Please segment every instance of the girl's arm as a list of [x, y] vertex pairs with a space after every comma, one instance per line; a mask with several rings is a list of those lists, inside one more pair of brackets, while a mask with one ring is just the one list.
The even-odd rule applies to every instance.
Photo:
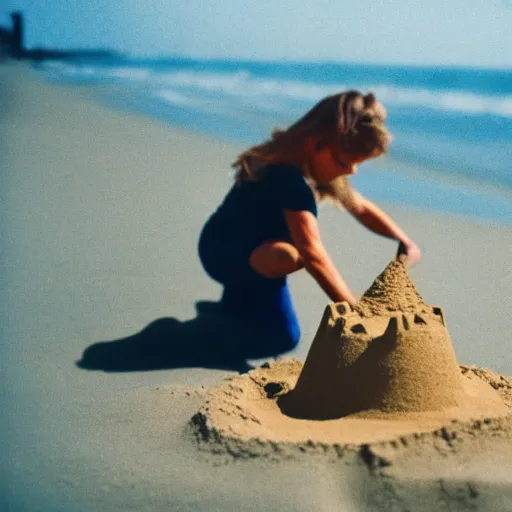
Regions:
[[347, 301], [354, 306], [358, 301], [340, 275], [328, 254], [321, 240], [317, 221], [314, 215], [307, 211], [299, 211], [285, 210], [285, 215], [293, 242], [303, 260], [305, 268], [313, 277], [333, 302], [338, 302]]
[[397, 240], [403, 243], [406, 250], [408, 266], [412, 266], [418, 262], [421, 258], [421, 252], [419, 248], [396, 223], [396, 222], [374, 203], [355, 191], [355, 207], [350, 210], [350, 213], [363, 225], [372, 231], [380, 235]]

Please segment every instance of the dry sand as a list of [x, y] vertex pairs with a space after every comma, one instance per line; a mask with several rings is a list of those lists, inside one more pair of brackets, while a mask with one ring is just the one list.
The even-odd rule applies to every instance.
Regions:
[[490, 370], [458, 366], [441, 308], [427, 306], [409, 277], [403, 261], [390, 261], [353, 309], [348, 302], [331, 304], [327, 307], [304, 365], [295, 360], [284, 360], [269, 364], [216, 386], [209, 393], [209, 399], [192, 421], [198, 430], [199, 438], [223, 445], [238, 446], [241, 451], [268, 451], [269, 445], [276, 445], [288, 452], [301, 450], [310, 443], [321, 444], [325, 450], [340, 450], [347, 446], [386, 442], [397, 443], [404, 436], [410, 444], [423, 433], [449, 428], [455, 435], [482, 423], [489, 424], [495, 420], [505, 429], [503, 436], [512, 436], [509, 421], [499, 422], [512, 414], [512, 381]]
[[[512, 381], [488, 369], [461, 366], [459, 372], [464, 382], [467, 399], [460, 407], [450, 407], [440, 410], [370, 414], [363, 413], [328, 419], [306, 419], [288, 411], [282, 404], [282, 399], [291, 394], [303, 369], [303, 365], [298, 360], [288, 359], [269, 364], [228, 380], [214, 387], [208, 392], [206, 402], [192, 419], [192, 423], [198, 430], [199, 439], [213, 443], [211, 448], [217, 450], [215, 443], [229, 447], [230, 452], [236, 456], [236, 449], [242, 454], [265, 455], [276, 448], [288, 454], [305, 451], [305, 447], [315, 445], [326, 451], [341, 451], [348, 446], [352, 448], [375, 443], [396, 444], [404, 437], [410, 443], [428, 433], [432, 433], [432, 442], [447, 429], [456, 434], [479, 429], [483, 425], [493, 425], [493, 436], [498, 429], [503, 437], [511, 438], [512, 412]], [[357, 389], [348, 389], [346, 393], [357, 393]]]
[[[153, 511], [257, 511], [512, 510], [512, 460], [506, 420], [478, 421], [414, 437], [402, 436], [398, 442], [369, 443], [326, 452], [322, 444], [309, 443], [303, 452], [284, 457], [276, 443], [266, 457], [233, 457], [224, 447], [216, 454], [199, 448], [188, 422], [206, 400], [206, 393], [218, 380], [238, 375], [234, 366], [216, 361], [172, 359], [173, 349], [163, 355], [151, 332], [185, 326], [195, 315], [195, 302], [218, 299], [220, 289], [203, 274], [195, 253], [196, 237], [206, 217], [216, 206], [230, 184], [229, 164], [240, 147], [176, 130], [138, 116], [114, 112], [89, 99], [89, 87], [57, 87], [46, 84], [36, 72], [19, 65], [1, 65], [0, 70], [0, 124], [2, 265], [1, 356], [2, 393], [0, 487], [0, 509], [12, 512]], [[428, 214], [383, 205], [424, 248], [424, 260], [412, 273], [427, 302], [443, 305], [457, 358], [511, 376], [510, 337], [511, 229], [435, 214]], [[364, 292], [395, 251], [397, 246], [364, 230], [348, 217], [327, 207], [320, 210], [321, 229], [330, 252], [357, 294]], [[304, 362], [326, 303], [325, 295], [301, 272], [290, 281], [304, 335], [295, 357]], [[111, 354], [120, 364], [125, 351], [140, 350], [123, 371], [87, 371], [74, 365], [88, 347], [104, 341], [119, 340]], [[507, 383], [493, 374], [463, 367], [463, 371], [489, 377], [503, 395]], [[177, 349], [185, 342], [181, 338], [166, 340]]]

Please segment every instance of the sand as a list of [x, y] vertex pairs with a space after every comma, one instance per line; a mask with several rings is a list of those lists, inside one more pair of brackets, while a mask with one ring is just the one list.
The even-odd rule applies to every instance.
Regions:
[[[422, 434], [412, 442], [405, 434], [398, 442], [367, 443], [325, 452], [322, 443], [307, 443], [306, 450], [283, 457], [277, 444], [270, 444], [268, 456], [234, 455], [219, 444], [219, 453], [212, 453], [211, 443], [198, 442], [189, 423], [218, 382], [247, 372], [238, 361], [218, 360], [196, 354], [176, 355], [190, 341], [197, 313], [208, 301], [217, 300], [221, 289], [202, 272], [195, 248], [200, 226], [222, 198], [231, 181], [229, 166], [240, 147], [175, 129], [133, 114], [115, 112], [90, 98], [101, 96], [103, 88], [51, 86], [23, 65], [0, 65], [0, 127], [2, 270], [0, 373], [3, 411], [1, 416], [0, 509], [12, 512], [129, 511], [336, 511], [433, 510], [512, 510], [511, 443], [504, 419], [478, 420]], [[507, 383], [498, 374], [512, 375], [510, 351], [510, 228], [382, 204], [424, 250], [424, 260], [410, 272], [427, 303], [442, 305], [461, 371], [479, 374], [504, 394]], [[356, 293], [365, 291], [396, 251], [396, 244], [361, 229], [351, 218], [327, 206], [320, 209], [320, 228], [329, 252]], [[299, 273], [290, 280], [303, 332], [299, 349], [291, 355], [303, 364], [326, 306], [326, 297], [306, 273]], [[109, 359], [97, 359], [94, 369], [77, 367], [85, 351], [101, 342], [110, 348]], [[497, 374], [484, 372], [480, 367], [491, 367]]]
[[[500, 436], [507, 439], [512, 438], [512, 381], [488, 369], [461, 367], [460, 374], [464, 380], [468, 401], [460, 406], [436, 411], [406, 413], [354, 414], [337, 419], [318, 420], [306, 419], [291, 414], [278, 402], [292, 392], [303, 368], [299, 361], [291, 359], [275, 362], [256, 369], [213, 387], [207, 394], [205, 403], [190, 421], [198, 438], [206, 449], [217, 451], [227, 450], [234, 457], [260, 456], [291, 457], [306, 452], [323, 452], [335, 457], [340, 456], [348, 450], [358, 452], [369, 447], [390, 448], [398, 445], [411, 446], [418, 442], [424, 445], [429, 442], [434, 446], [439, 436], [471, 444], [476, 436]], [[498, 383], [495, 389], [489, 382]]]
[[[319, 326], [304, 365], [295, 360], [285, 360], [266, 365], [213, 387], [206, 403], [192, 419], [200, 439], [223, 445], [238, 446], [241, 451], [247, 451], [246, 443], [255, 453], [271, 444], [280, 446], [286, 451], [300, 450], [309, 443], [319, 443], [326, 450], [339, 450], [349, 445], [362, 445], [381, 442], [396, 443], [404, 436], [411, 442], [421, 434], [449, 428], [456, 433], [482, 421], [488, 424], [512, 416], [512, 380], [488, 370], [458, 366], [443, 314], [439, 307], [430, 307], [424, 302], [407, 272], [404, 262], [392, 260], [353, 308], [346, 302], [328, 305]], [[504, 422], [507, 436], [511, 435], [509, 422]]]
[[424, 313], [430, 314], [432, 310], [424, 301], [413, 282], [411, 281], [403, 264], [399, 261], [393, 261], [388, 264], [384, 270], [364, 293], [357, 303], [355, 308], [361, 317], [383, 316], [392, 312], [421, 314]]

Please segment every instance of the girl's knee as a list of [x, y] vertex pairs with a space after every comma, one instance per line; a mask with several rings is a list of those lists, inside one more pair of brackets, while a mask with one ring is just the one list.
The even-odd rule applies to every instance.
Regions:
[[272, 257], [274, 258], [276, 266], [283, 268], [290, 268], [292, 272], [303, 266], [302, 259], [296, 247], [289, 243], [285, 242], [274, 242], [271, 249], [272, 251]]
[[303, 268], [303, 261], [296, 247], [289, 243], [284, 241], [273, 241], [261, 245], [251, 253], [249, 261], [251, 267], [256, 271], [265, 277], [270, 278], [275, 278], [285, 276], [298, 270]]

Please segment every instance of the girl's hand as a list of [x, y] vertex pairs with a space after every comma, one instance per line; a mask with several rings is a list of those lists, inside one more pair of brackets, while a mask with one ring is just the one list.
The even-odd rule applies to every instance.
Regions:
[[415, 265], [420, 261], [421, 257], [421, 249], [413, 242], [411, 241], [406, 244], [402, 242], [399, 243], [396, 259], [405, 259], [405, 263], [407, 267], [411, 267]]

